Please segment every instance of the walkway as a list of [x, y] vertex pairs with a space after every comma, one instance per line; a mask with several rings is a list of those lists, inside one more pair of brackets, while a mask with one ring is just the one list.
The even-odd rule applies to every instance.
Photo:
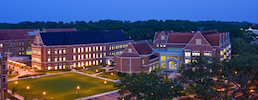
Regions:
[[120, 80], [114, 80], [106, 78], [100, 77], [95, 74], [89, 74], [77, 71], [75, 71], [76, 73], [89, 76], [92, 77], [97, 78], [108, 81], [114, 82], [118, 82]]
[[[21, 96], [15, 93], [14, 94], [13, 96], [18, 99], [20, 100], [24, 100], [24, 97]], [[10, 90], [8, 90], [8, 93], [12, 94], [12, 91]]]
[[[112, 91], [103, 93], [90, 96], [82, 98], [76, 99], [74, 100], [94, 100], [94, 98], [98, 98], [103, 96], [116, 94], [117, 96], [117, 94], [119, 90], [116, 90]], [[100, 99], [98, 100], [116, 100], [117, 98], [117, 97], [114, 99], [115, 98], [110, 99], [112, 98], [108, 99]]]

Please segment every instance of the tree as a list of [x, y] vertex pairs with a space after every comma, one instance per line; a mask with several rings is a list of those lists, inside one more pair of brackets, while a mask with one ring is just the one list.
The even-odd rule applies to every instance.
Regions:
[[[169, 81], [165, 81], [164, 77], [162, 76], [158, 76], [154, 73], [149, 73], [149, 74], [141, 72], [138, 75], [134, 73], [120, 78], [120, 82], [114, 84], [114, 87], [117, 87], [119, 90], [120, 95], [122, 95], [122, 97], [117, 98], [119, 99], [124, 98], [124, 99], [128, 100], [132, 98], [137, 98], [137, 100], [143, 100], [141, 99], [150, 100], [155, 100], [170, 99], [174, 97], [181, 96], [182, 96], [183, 87], [179, 84], [178, 84], [176, 80]], [[128, 93], [128, 95], [124, 95], [127, 93]]]

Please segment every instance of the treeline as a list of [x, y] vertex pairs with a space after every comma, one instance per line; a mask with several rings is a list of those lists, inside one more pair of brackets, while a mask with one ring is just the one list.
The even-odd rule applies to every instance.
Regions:
[[182, 32], [199, 31], [213, 30], [216, 29], [220, 32], [230, 32], [231, 37], [242, 37], [244, 33], [240, 31], [240, 28], [248, 28], [249, 26], [253, 26], [253, 23], [247, 22], [232, 22], [210, 21], [199, 21], [177, 20], [168, 20], [164, 21], [160, 20], [134, 21], [136, 22], [127, 21], [113, 20], [108, 19], [106, 20], [101, 20], [97, 22], [90, 21], [88, 22], [82, 21], [78, 21], [67, 23], [61, 22], [63, 21], [57, 22], [50, 22], [52, 21], [42, 22], [38, 21], [34, 22], [27, 21], [18, 23], [17, 24], [5, 23], [0, 23], [0, 29], [33, 29], [37, 28], [41, 29], [46, 28], [75, 28], [79, 31], [96, 30], [118, 30], [123, 29], [124, 32], [133, 39], [136, 40], [153, 39], [155, 32], [166, 31]]

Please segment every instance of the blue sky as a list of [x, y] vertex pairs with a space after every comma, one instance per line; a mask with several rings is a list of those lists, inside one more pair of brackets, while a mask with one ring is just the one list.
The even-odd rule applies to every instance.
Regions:
[[230, 21], [246, 21], [258, 24], [258, 0], [0, 0], [0, 22], [17, 23], [23, 21], [62, 21], [66, 22], [75, 21], [95, 21], [107, 19], [120, 20], [127, 20], [131, 21], [144, 20], [154, 19], [161, 20], [178, 20], [176, 19], [195, 21], [211, 20]]

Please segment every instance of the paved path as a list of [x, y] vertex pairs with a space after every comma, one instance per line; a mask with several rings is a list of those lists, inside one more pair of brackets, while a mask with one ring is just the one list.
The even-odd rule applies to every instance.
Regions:
[[[90, 96], [82, 98], [76, 99], [74, 100], [95, 100], [95, 98], [98, 98], [103, 96], [117, 94], [118, 93], [119, 95], [118, 91], [120, 90], [116, 90], [112, 91], [103, 93]], [[115, 99], [111, 98], [113, 99], [97, 99], [100, 100], [114, 100], [118, 98], [116, 97]]]
[[120, 80], [114, 80], [110, 79], [97, 76], [93, 74], [89, 74], [81, 72], [75, 71], [76, 73], [89, 76], [96, 78], [97, 78], [108, 81], [114, 82], [118, 82]]
[[[21, 96], [15, 93], [14, 94], [13, 96], [18, 99], [20, 100], [24, 100], [24, 97]], [[12, 91], [8, 89], [8, 93], [12, 94]]]

